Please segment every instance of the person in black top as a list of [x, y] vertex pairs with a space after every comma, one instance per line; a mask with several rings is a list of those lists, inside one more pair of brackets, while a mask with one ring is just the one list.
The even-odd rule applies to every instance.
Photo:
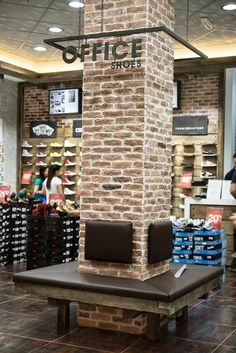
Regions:
[[[229, 218], [233, 221], [234, 226], [233, 243], [233, 260], [229, 269], [232, 271], [236, 272], [236, 235], [236, 213], [234, 213], [232, 217]], [[236, 171], [234, 167], [234, 170], [231, 181], [230, 190], [231, 195], [236, 199]], [[234, 155], [234, 159], [236, 156], [236, 155]]]
[[232, 180], [233, 175], [236, 169], [236, 152], [233, 156], [233, 161], [234, 167], [226, 174], [224, 179], [227, 180]]

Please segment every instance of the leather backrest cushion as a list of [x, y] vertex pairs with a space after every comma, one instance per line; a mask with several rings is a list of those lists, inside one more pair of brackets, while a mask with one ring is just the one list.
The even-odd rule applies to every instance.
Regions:
[[172, 256], [173, 243], [172, 241], [173, 237], [172, 228], [172, 223], [169, 221], [165, 221], [163, 222], [159, 222], [151, 223], [149, 227], [148, 242], [148, 263], [151, 264], [166, 260], [171, 258]]
[[85, 259], [88, 260], [105, 261], [121, 263], [132, 263], [132, 235], [133, 231], [132, 226], [132, 222], [126, 221], [116, 221], [96, 220], [86, 221], [85, 232]]

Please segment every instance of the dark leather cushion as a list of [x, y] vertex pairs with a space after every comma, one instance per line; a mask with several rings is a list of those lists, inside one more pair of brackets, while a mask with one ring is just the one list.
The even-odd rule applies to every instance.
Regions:
[[128, 221], [114, 221], [98, 220], [92, 221], [86, 221], [85, 234], [85, 259], [88, 260], [104, 261], [122, 263], [132, 263], [132, 235], [133, 231], [132, 227], [132, 223]]
[[66, 263], [14, 274], [13, 282], [17, 283], [30, 284], [31, 286], [38, 285], [43, 288], [52, 287], [56, 287], [58, 293], [64, 292], [58, 289], [72, 289], [97, 293], [109, 294], [118, 296], [170, 302], [181, 297], [214, 279], [220, 277], [223, 273], [223, 269], [218, 267], [194, 265], [190, 266], [184, 272], [180, 278], [175, 278], [174, 275], [181, 265], [177, 264], [170, 264], [170, 271], [161, 275], [159, 275], [145, 281], [128, 278], [122, 278], [80, 273], [78, 271], [78, 262]]
[[151, 223], [149, 227], [148, 242], [148, 262], [149, 264], [153, 264], [159, 262], [169, 259], [172, 257], [172, 252], [173, 244], [172, 240], [173, 236], [172, 229], [172, 224], [169, 220], [164, 222], [159, 222]]

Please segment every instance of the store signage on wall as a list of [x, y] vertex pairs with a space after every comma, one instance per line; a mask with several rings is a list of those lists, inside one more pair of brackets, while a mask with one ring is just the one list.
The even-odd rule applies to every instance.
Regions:
[[80, 138], [82, 135], [82, 121], [80, 120], [74, 120], [73, 123], [73, 137], [78, 138]]
[[185, 188], [191, 188], [192, 184], [193, 173], [191, 172], [184, 172], [181, 174], [180, 183], [180, 187], [184, 189]]
[[30, 138], [55, 138], [56, 136], [56, 122], [52, 121], [48, 121], [44, 122], [39, 121], [37, 122], [31, 122], [30, 125]]
[[22, 185], [29, 185], [31, 183], [32, 173], [32, 169], [30, 168], [24, 168], [24, 169], [21, 182]]
[[[104, 43], [96, 42], [91, 45], [87, 43], [81, 45], [79, 53], [77, 48], [73, 46], [69, 46], [63, 49], [62, 57], [65, 62], [69, 64], [75, 62], [80, 57], [81, 62], [85, 62], [86, 56], [91, 56], [93, 62], [98, 61], [98, 54], [101, 59], [106, 60], [113, 60], [111, 64], [111, 69], [132, 68], [137, 68], [141, 67], [141, 59], [135, 60], [141, 57], [142, 43], [142, 38], [137, 38], [130, 41], [120, 40], [114, 43], [111, 43], [107, 41]], [[133, 60], [127, 60], [129, 56]]]
[[173, 118], [173, 127], [172, 134], [175, 135], [208, 135], [208, 117], [206, 116], [178, 116]]
[[5, 196], [10, 196], [11, 192], [11, 187], [7, 185], [0, 185], [0, 203], [4, 203], [5, 201]]
[[49, 197], [49, 201], [50, 205], [54, 205], [56, 203], [57, 205], [61, 205], [63, 202], [63, 195], [61, 194], [50, 194]]
[[206, 220], [211, 222], [212, 224], [213, 229], [221, 229], [222, 223], [222, 219], [224, 211], [224, 209], [222, 208], [218, 208], [208, 207], [207, 210]]

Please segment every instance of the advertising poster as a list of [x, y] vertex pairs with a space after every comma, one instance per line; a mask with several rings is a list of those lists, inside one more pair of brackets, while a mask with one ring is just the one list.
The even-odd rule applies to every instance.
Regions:
[[79, 90], [77, 89], [67, 89], [63, 90], [54, 90], [50, 91], [50, 100], [49, 98], [50, 104], [50, 113], [51, 115], [56, 114], [65, 114], [78, 113], [79, 109]]
[[193, 173], [191, 172], [183, 172], [181, 175], [180, 183], [180, 187], [183, 188], [191, 188], [192, 184]]
[[10, 196], [11, 192], [11, 187], [7, 185], [0, 185], [0, 203], [4, 203], [5, 201], [5, 196]]
[[207, 210], [206, 220], [212, 222], [212, 225], [213, 229], [221, 229], [222, 223], [222, 219], [224, 210], [225, 209], [221, 208], [208, 207]]

